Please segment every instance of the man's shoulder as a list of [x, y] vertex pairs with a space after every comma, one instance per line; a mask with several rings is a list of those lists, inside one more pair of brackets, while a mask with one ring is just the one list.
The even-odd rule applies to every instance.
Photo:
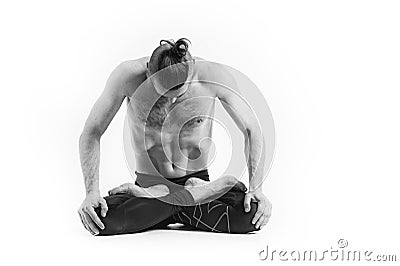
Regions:
[[120, 63], [116, 68], [117, 71], [119, 71], [132, 75], [130, 76], [136, 75], [140, 75], [145, 73], [146, 69], [146, 63], [148, 59], [148, 57], [143, 57], [137, 59], [127, 60]]
[[[196, 65], [198, 77], [199, 80], [205, 80], [210, 82], [214, 82], [216, 84], [220, 84], [231, 87], [235, 85], [234, 77], [231, 72], [229, 67], [223, 64], [215, 62], [210, 61], [204, 60], [196, 60]], [[222, 88], [221, 86], [209, 86], [218, 90]]]
[[146, 63], [149, 57], [137, 58], [139, 59], [128, 60], [121, 62], [114, 70], [112, 76], [114, 76], [118, 84], [124, 84], [123, 89], [126, 96], [131, 95], [136, 88], [145, 80], [146, 76]]
[[220, 63], [215, 62], [206, 60], [202, 58], [195, 58], [194, 56], [197, 72], [198, 70], [199, 77], [207, 79], [212, 78], [216, 76], [220, 76], [221, 74], [225, 74], [225, 75], [229, 73], [228, 68], [228, 67]]

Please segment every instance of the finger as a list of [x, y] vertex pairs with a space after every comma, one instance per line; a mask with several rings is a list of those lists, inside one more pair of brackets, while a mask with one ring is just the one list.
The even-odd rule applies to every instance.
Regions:
[[264, 213], [266, 208], [265, 201], [260, 200], [262, 201], [258, 202], [257, 207], [257, 211], [254, 216], [252, 222], [253, 224], [257, 224], [256, 223], [259, 219]]
[[244, 208], [245, 212], [249, 212], [251, 209], [250, 203], [251, 201], [251, 196], [250, 194], [246, 194], [244, 200]]
[[260, 227], [261, 230], [268, 222], [270, 217], [271, 216], [266, 216], [266, 217], [262, 223]]
[[120, 186], [115, 188], [114, 188], [109, 191], [109, 195], [114, 195], [118, 193], [122, 192], [123, 188], [124, 187]]
[[269, 222], [271, 215], [271, 207], [269, 207], [267, 213], [266, 211], [266, 216], [260, 228], [261, 229]]
[[94, 235], [96, 235], [100, 232], [99, 231], [94, 223], [90, 217], [89, 214], [86, 213], [84, 209], [83, 213], [86, 220], [86, 222], [88, 226]]
[[102, 217], [105, 217], [108, 211], [108, 208], [107, 203], [104, 199], [104, 197], [100, 202], [101, 209], [101, 213]]
[[81, 216], [85, 225], [85, 228], [93, 235], [95, 235], [95, 232], [90, 228], [89, 223], [86, 216], [82, 210]]
[[268, 223], [269, 219], [269, 218], [267, 215], [263, 221], [260, 226], [260, 230], [264, 228], [264, 226]]
[[260, 218], [263, 214], [263, 210], [258, 207], [258, 209], [254, 216], [252, 220], [252, 224], [256, 224]]
[[79, 212], [80, 219], [82, 223], [86, 230], [90, 232], [91, 234], [92, 232], [91, 231], [86, 224], [86, 222], [84, 218], [82, 213], [79, 211], [78, 214]]
[[99, 228], [104, 229], [104, 225], [92, 207], [88, 207], [86, 210], [86, 213], [89, 214], [89, 215], [91, 219]]
[[268, 223], [269, 218], [270, 220], [272, 210], [272, 206], [270, 205], [267, 212], [266, 219]]
[[259, 229], [265, 218], [265, 215], [261, 215], [261, 216], [258, 220], [255, 226], [255, 227]]

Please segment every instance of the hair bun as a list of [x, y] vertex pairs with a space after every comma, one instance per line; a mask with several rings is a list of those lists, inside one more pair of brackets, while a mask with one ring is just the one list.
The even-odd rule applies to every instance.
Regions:
[[178, 40], [177, 40], [171, 49], [172, 49], [175, 54], [181, 58], [185, 56], [188, 50], [189, 46], [188, 42], [191, 42], [186, 39], [186, 38], [182, 38]]
[[185, 57], [188, 51], [190, 41], [186, 38], [180, 38], [175, 42], [172, 40], [162, 40], [160, 41], [160, 45], [164, 45], [165, 43], [169, 44], [171, 48], [169, 50], [170, 53], [175, 59], [180, 60], [184, 57]]

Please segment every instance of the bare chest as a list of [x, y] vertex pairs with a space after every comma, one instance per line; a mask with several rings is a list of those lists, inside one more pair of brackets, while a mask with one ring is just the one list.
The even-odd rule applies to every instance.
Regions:
[[131, 107], [131, 113], [128, 107], [128, 114], [133, 122], [133, 139], [136, 145], [135, 146], [141, 150], [148, 150], [157, 147], [168, 145], [178, 145], [182, 148], [185, 148], [197, 146], [204, 137], [211, 137], [212, 120], [215, 104], [215, 98], [207, 95], [195, 94], [188, 94], [174, 102], [173, 99], [166, 97], [160, 97], [152, 103], [141, 101], [133, 102]]

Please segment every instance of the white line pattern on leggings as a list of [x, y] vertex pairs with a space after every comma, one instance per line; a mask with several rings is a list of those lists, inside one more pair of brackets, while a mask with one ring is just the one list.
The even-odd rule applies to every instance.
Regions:
[[[195, 204], [195, 209], [193, 213], [193, 217], [197, 222], [195, 225], [196, 229], [200, 223], [212, 231], [222, 232], [220, 230], [216, 229], [216, 228], [224, 216], [226, 215], [228, 232], [230, 233], [229, 213], [229, 206], [225, 206], [226, 210], [222, 213], [214, 225], [215, 226], [211, 226], [203, 222], [201, 219], [203, 215], [202, 208], [201, 210], [200, 204]], [[207, 205], [207, 210], [208, 214], [214, 209], [221, 206], [224, 206], [224, 204], [218, 204], [210, 208], [210, 204], [211, 202], [210, 201]], [[196, 213], [198, 209], [199, 210], [199, 214], [196, 218]], [[187, 215], [185, 215], [185, 216], [189, 218]], [[182, 214], [185, 214], [183, 211]]]
[[[188, 218], [190, 226], [191, 224], [192, 226], [191, 220], [189, 216], [183, 212], [182, 213], [183, 215]], [[181, 220], [182, 220], [182, 219], [181, 218]]]

